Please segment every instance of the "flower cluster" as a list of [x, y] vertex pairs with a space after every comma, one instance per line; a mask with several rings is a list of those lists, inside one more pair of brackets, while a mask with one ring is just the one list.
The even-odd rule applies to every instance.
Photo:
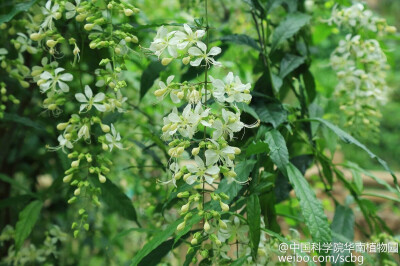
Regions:
[[[242, 83], [239, 77], [230, 72], [223, 80], [214, 78], [208, 75], [207, 71], [211, 65], [221, 66], [213, 57], [222, 51], [219, 47], [209, 47], [200, 39], [207, 33], [201, 29], [194, 31], [189, 25], [183, 24], [184, 32], [176, 30], [170, 32], [164, 27], [160, 28], [149, 50], [161, 59], [162, 64], [166, 65], [176, 58], [182, 58], [182, 63], [197, 67], [201, 66], [205, 67], [205, 81], [196, 83], [185, 82], [174, 82], [174, 76], [167, 77], [166, 82], [160, 81], [154, 94], [160, 101], [169, 95], [174, 104], [179, 104], [179, 108], [175, 107], [170, 114], [164, 117], [163, 133], [162, 138], [168, 142], [169, 148], [171, 179], [162, 183], [172, 183], [176, 187], [184, 182], [194, 188], [200, 188], [202, 193], [194, 192], [190, 190], [178, 193], [177, 197], [187, 199], [186, 203], [181, 207], [181, 214], [184, 218], [183, 222], [177, 226], [177, 231], [183, 230], [186, 226], [187, 221], [195, 215], [199, 215], [203, 220], [203, 231], [194, 233], [188, 253], [194, 251], [194, 246], [201, 246], [204, 239], [209, 239], [215, 245], [219, 247], [223, 246], [230, 247], [225, 242], [220, 240], [217, 235], [219, 229], [227, 229], [227, 224], [222, 220], [221, 215], [229, 211], [229, 206], [226, 202], [230, 198], [224, 193], [210, 192], [211, 202], [205, 202], [205, 186], [211, 190], [217, 182], [223, 178], [227, 179], [229, 184], [235, 182], [242, 184], [247, 182], [237, 180], [235, 170], [235, 157], [241, 153], [240, 149], [229, 144], [235, 134], [245, 128], [250, 128], [258, 126], [259, 120], [250, 126], [240, 121], [241, 112], [236, 103], [249, 103], [251, 99], [250, 90], [251, 85]], [[200, 253], [203, 257], [207, 257], [208, 247], [202, 246]], [[190, 153], [192, 159], [187, 158]], [[215, 206], [211, 208], [207, 205]]]
[[[346, 118], [346, 126], [350, 127], [353, 133], [362, 136], [367, 132], [378, 132], [379, 120], [381, 116], [379, 110], [379, 106], [386, 101], [388, 89], [385, 78], [388, 67], [386, 57], [380, 46], [379, 42], [375, 39], [367, 39], [361, 34], [347, 34], [345, 38], [339, 42], [338, 46], [331, 55], [330, 62], [332, 67], [336, 72], [338, 79], [338, 83], [336, 87], [335, 92], [338, 96], [340, 107]], [[371, 32], [394, 32], [395, 28], [387, 25], [385, 20], [379, 19], [373, 16], [369, 10], [364, 10], [364, 6], [360, 4], [356, 4], [351, 7], [339, 10], [335, 6], [332, 18], [328, 22], [334, 23], [338, 26], [345, 26], [353, 28], [353, 32], [359, 32], [367, 30]]]
[[[122, 72], [125, 68], [125, 60], [132, 49], [129, 45], [138, 43], [138, 38], [134, 35], [132, 26], [128, 22], [129, 18], [140, 10], [128, 3], [120, 1], [68, 1], [48, 0], [45, 5], [36, 7], [37, 12], [33, 21], [26, 26], [29, 37], [19, 34], [13, 45], [18, 45], [18, 49], [33, 52], [42, 49], [45, 53], [40, 66], [34, 66], [30, 72], [34, 81], [46, 97], [43, 102], [43, 108], [55, 115], [61, 114], [66, 103], [74, 102], [77, 107], [68, 120], [57, 125], [57, 130], [62, 132], [58, 137], [59, 146], [48, 148], [52, 150], [61, 150], [68, 154], [68, 158], [72, 159], [71, 166], [65, 173], [64, 181], [75, 187], [74, 196], [68, 200], [69, 204], [75, 202], [81, 193], [90, 198], [95, 205], [99, 205], [98, 196], [101, 190], [90, 182], [90, 177], [94, 176], [102, 183], [106, 182], [106, 176], [112, 163], [102, 152], [117, 149], [124, 149], [120, 135], [113, 124], [103, 122], [106, 114], [113, 112], [125, 112], [124, 103], [127, 99], [120, 90], [128, 85], [122, 78]], [[110, 58], [99, 58], [99, 68], [92, 70], [95, 81], [94, 85], [84, 83], [80, 60], [83, 56], [81, 50], [92, 49], [109, 49]], [[82, 32], [78, 39], [63, 36], [58, 29], [60, 23], [67, 23], [74, 19]], [[74, 235], [78, 234], [80, 227], [88, 231], [89, 225], [84, 221], [88, 218], [86, 212], [83, 208], [79, 213], [82, 222], [73, 225]], [[72, 68], [62, 67], [59, 59], [65, 55], [71, 57]], [[113, 20], [117, 19], [120, 23], [116, 26]], [[84, 47], [86, 41], [90, 41], [88, 47]]]
[[396, 32], [396, 28], [387, 24], [386, 20], [375, 16], [371, 10], [366, 9], [364, 5], [360, 3], [356, 3], [351, 6], [346, 8], [341, 8], [337, 5], [334, 6], [332, 12], [331, 16], [326, 22], [330, 25], [334, 24], [340, 27], [345, 27], [352, 28], [363, 29], [381, 34], [388, 33], [392, 33]]
[[222, 65], [213, 58], [215, 56], [221, 53], [221, 48], [217, 47], [213, 47], [209, 50], [205, 43], [200, 40], [205, 34], [205, 30], [197, 30], [193, 32], [192, 28], [186, 24], [183, 25], [184, 31], [175, 30], [170, 32], [163, 26], [158, 29], [156, 36], [148, 49], [151, 53], [156, 55], [161, 61], [163, 65], [168, 65], [173, 59], [182, 58], [182, 62], [186, 65], [190, 63], [191, 66], [199, 66], [203, 63], [207, 66], [213, 65], [218, 66]]

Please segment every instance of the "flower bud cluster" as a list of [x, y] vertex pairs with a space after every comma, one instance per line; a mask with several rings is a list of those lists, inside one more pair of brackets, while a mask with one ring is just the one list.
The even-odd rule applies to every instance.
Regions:
[[341, 40], [337, 48], [332, 52], [330, 60], [331, 66], [336, 72], [338, 80], [335, 90], [340, 105], [340, 109], [345, 116], [345, 125], [350, 128], [353, 133], [362, 137], [366, 136], [366, 132], [371, 133], [378, 133], [380, 115], [379, 108], [387, 100], [388, 87], [385, 79], [388, 66], [386, 57], [377, 39], [370, 39], [371, 34], [364, 38], [362, 33], [368, 31], [372, 34], [379, 32], [382, 35], [388, 32], [393, 32], [392, 27], [387, 25], [385, 20], [379, 19], [373, 16], [369, 10], [364, 10], [364, 6], [360, 4], [356, 4], [348, 8], [340, 9], [335, 8], [330, 23], [334, 23], [338, 26], [346, 26], [352, 28], [352, 34], [347, 34], [345, 39]]
[[[172, 176], [171, 180], [162, 183], [171, 183], [176, 187], [185, 183], [191, 186], [189, 190], [179, 193], [178, 198], [187, 199], [186, 203], [182, 205], [180, 213], [184, 218], [183, 222], [178, 225], [177, 230], [181, 232], [186, 226], [188, 221], [195, 213], [203, 219], [203, 231], [194, 233], [188, 253], [194, 251], [194, 247], [200, 247], [207, 238], [216, 246], [226, 245], [217, 236], [218, 230], [227, 227], [226, 223], [221, 219], [221, 214], [229, 212], [230, 207], [226, 202], [230, 197], [224, 193], [210, 192], [211, 201], [206, 202], [205, 189], [212, 190], [215, 183], [223, 178], [227, 179], [229, 184], [236, 182], [244, 185], [248, 180], [242, 181], [236, 180], [235, 165], [235, 157], [241, 153], [241, 149], [229, 145], [235, 134], [245, 128], [258, 127], [259, 121], [251, 125], [247, 125], [240, 121], [241, 112], [236, 103], [249, 103], [251, 99], [250, 90], [251, 84], [242, 84], [241, 79], [230, 72], [223, 81], [207, 75], [207, 70], [212, 65], [222, 65], [211, 57], [222, 52], [219, 47], [209, 48], [201, 39], [207, 32], [200, 29], [195, 31], [185, 23], [183, 31], [176, 30], [169, 32], [164, 26], [159, 29], [155, 38], [148, 50], [160, 58], [163, 65], [167, 65], [172, 59], [181, 58], [184, 64], [189, 63], [198, 68], [203, 60], [206, 71], [204, 82], [192, 83], [186, 81], [180, 82], [174, 82], [174, 76], [169, 76], [165, 82], [159, 81], [158, 88], [154, 93], [160, 102], [169, 95], [173, 103], [178, 104], [180, 108], [174, 107], [171, 113], [164, 117], [164, 122], [162, 138], [168, 142], [169, 149], [168, 153], [171, 158], [170, 169]], [[199, 253], [205, 258], [209, 255], [207, 247], [202, 246]], [[184, 165], [181, 162], [189, 155], [194, 159]], [[216, 102], [212, 107], [207, 106], [207, 102]], [[199, 189], [203, 192], [193, 191], [193, 188]]]
[[13, 95], [7, 92], [6, 84], [4, 82], [0, 82], [0, 118], [1, 120], [4, 116], [4, 112], [6, 109], [6, 105], [8, 104], [12, 104], [16, 105], [20, 103], [19, 99], [18, 99]]

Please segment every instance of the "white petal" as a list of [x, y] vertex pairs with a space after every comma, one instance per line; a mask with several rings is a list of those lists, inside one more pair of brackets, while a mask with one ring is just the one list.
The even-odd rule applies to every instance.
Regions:
[[202, 159], [198, 156], [195, 156], [195, 160], [197, 164], [199, 167], [200, 168], [204, 168], [204, 163]]
[[40, 76], [40, 78], [45, 80], [52, 79], [53, 79], [53, 76], [47, 71], [43, 72]]
[[206, 163], [207, 165], [211, 165], [216, 163], [217, 161], [218, 163], [219, 157], [215, 151], [213, 150], [209, 150], [209, 149], [205, 151]]
[[63, 92], [65, 93], [69, 91], [69, 86], [65, 83], [61, 81], [58, 81], [57, 83]]
[[105, 98], [105, 94], [101, 92], [99, 93], [97, 93], [93, 99], [93, 102], [100, 102], [104, 100]]
[[197, 46], [203, 51], [202, 54], [205, 54], [207, 50], [207, 46], [202, 42], [197, 42]]
[[209, 184], [211, 185], [212, 184], [214, 180], [211, 176], [207, 175], [204, 175], [205, 181]]
[[193, 175], [191, 176], [190, 176], [186, 179], [186, 183], [190, 185], [191, 185], [197, 180], [197, 176]]
[[189, 55], [196, 56], [200, 56], [205, 54], [199, 49], [200, 48], [195, 47], [190, 47], [188, 51]]
[[93, 95], [91, 88], [87, 85], [86, 84], [84, 91], [85, 89], [85, 94], [88, 99], [90, 99], [94, 96]]
[[88, 102], [88, 101], [84, 95], [85, 94], [79, 93], [75, 94], [75, 97], [78, 102], [84, 103]]
[[186, 165], [186, 166], [189, 172], [194, 173], [195, 173], [199, 170], [197, 166], [193, 164], [190, 164]]
[[191, 61], [190, 64], [192, 66], [199, 66], [203, 59], [204, 58], [198, 58], [194, 61]]
[[55, 74], [56, 75], [61, 72], [65, 70], [66, 69], [59, 67], [61, 68], [56, 68], [54, 72]]
[[58, 78], [64, 81], [72, 81], [73, 79], [73, 75], [68, 73], [64, 73], [66, 74], [63, 74]]
[[184, 24], [184, 28], [185, 30], [189, 35], [193, 33], [190, 27], [186, 24]]
[[219, 173], [220, 170], [218, 166], [215, 165], [211, 167], [206, 170], [206, 173], [210, 175], [214, 175]]
[[104, 105], [98, 104], [93, 104], [93, 105], [97, 110], [101, 112], [105, 112], [106, 111], [106, 107]]
[[213, 55], [213, 56], [217, 55], [221, 53], [221, 48], [219, 47], [212, 47], [208, 54], [209, 55]]
[[82, 112], [88, 105], [89, 104], [81, 104], [79, 112]]
[[169, 85], [172, 81], [174, 79], [174, 75], [172, 75], [168, 77], [167, 80], [167, 84]]

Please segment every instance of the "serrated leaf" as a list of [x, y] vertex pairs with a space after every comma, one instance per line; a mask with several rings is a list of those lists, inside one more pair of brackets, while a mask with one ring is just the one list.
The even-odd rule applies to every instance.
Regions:
[[14, 4], [14, 6], [11, 11], [6, 14], [0, 16], [0, 24], [8, 22], [12, 19], [17, 15], [22, 12], [24, 12], [30, 9], [31, 6], [37, 2], [37, 0], [30, 0], [32, 1], [20, 3]]
[[264, 105], [257, 105], [255, 109], [259, 117], [261, 122], [267, 123], [271, 124], [274, 128], [276, 128], [283, 123], [287, 121], [287, 112], [282, 105], [283, 104], [275, 103], [268, 103]]
[[268, 145], [270, 150], [270, 155], [271, 159], [277, 166], [281, 171], [285, 173], [286, 169], [287, 164], [288, 166], [289, 160], [289, 156], [288, 151], [284, 137], [281, 134], [278, 130], [274, 129], [270, 131], [268, 131], [265, 135], [265, 141]]
[[100, 183], [97, 178], [93, 178], [92, 180], [96, 187], [100, 187], [102, 192], [101, 195], [101, 199], [109, 206], [110, 210], [119, 213], [123, 217], [136, 222], [140, 227], [140, 225], [137, 219], [137, 215], [131, 199], [118, 187], [114, 183], [107, 179], [107, 183]]
[[142, 259], [155, 249], [171, 236], [172, 236], [175, 231], [176, 231], [177, 227], [183, 220], [182, 218], [177, 220], [171, 224], [166, 228], [164, 230], [160, 230], [159, 234], [155, 234], [153, 238], [145, 244], [143, 248], [135, 255], [131, 262], [131, 265], [134, 266], [138, 265], [142, 260]]
[[143, 98], [144, 96], [153, 85], [155, 80], [158, 78], [160, 74], [166, 67], [161, 64], [161, 62], [157, 61], [152, 61], [143, 72], [140, 82], [140, 98]]
[[390, 173], [393, 178], [394, 182], [395, 185], [398, 191], [400, 191], [398, 184], [397, 178], [394, 173], [389, 167], [385, 161], [376, 155], [363, 144], [361, 143], [356, 139], [355, 138], [338, 127], [325, 120], [321, 118], [316, 117], [314, 118], [305, 119], [304, 121], [315, 121], [319, 122], [323, 124], [338, 136], [344, 142], [349, 144], [353, 144], [365, 151], [371, 158], [375, 159], [382, 165], [384, 169]]
[[226, 35], [220, 38], [221, 41], [224, 42], [229, 42], [241, 45], [245, 45], [253, 48], [257, 50], [258, 51], [260, 51], [260, 48], [258, 44], [254, 39], [249, 36], [245, 34], [234, 34], [232, 35]]
[[259, 199], [257, 195], [255, 194], [251, 194], [247, 199], [246, 209], [247, 213], [247, 219], [249, 227], [249, 233], [251, 245], [253, 259], [256, 260], [258, 247], [259, 246], [260, 238], [260, 229], [261, 209]]
[[16, 250], [19, 250], [25, 240], [30, 234], [37, 221], [39, 217], [40, 212], [42, 208], [43, 204], [40, 200], [35, 200], [29, 204], [20, 212], [18, 221], [16, 225], [15, 236], [15, 244]]
[[292, 163], [287, 166], [287, 174], [290, 181], [293, 186], [296, 196], [299, 200], [300, 204], [300, 209], [305, 220], [305, 223], [308, 228], [312, 238], [315, 243], [327, 243], [331, 242], [331, 232], [326, 215], [325, 214], [321, 203], [316, 197], [314, 192], [306, 180], [301, 173]]
[[271, 50], [273, 51], [284, 41], [290, 38], [296, 34], [299, 30], [309, 22], [311, 17], [309, 15], [302, 13], [294, 13], [292, 14], [288, 14], [285, 20], [283, 20], [275, 30], [273, 33], [272, 37]]
[[282, 80], [284, 78], [294, 70], [298, 68], [300, 65], [304, 63], [305, 59], [305, 57], [293, 55], [294, 54], [286, 54], [282, 60], [280, 65], [280, 69], [279, 76]]

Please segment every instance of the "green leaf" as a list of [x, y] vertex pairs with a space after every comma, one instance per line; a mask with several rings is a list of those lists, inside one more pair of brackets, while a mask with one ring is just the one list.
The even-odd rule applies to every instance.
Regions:
[[246, 149], [246, 156], [248, 157], [255, 154], [265, 153], [269, 151], [269, 147], [268, 144], [262, 141], [257, 141], [259, 142], [254, 142], [249, 145]]
[[16, 114], [4, 113], [4, 121], [9, 121], [21, 124], [25, 126], [33, 128], [39, 130], [43, 131], [44, 129], [44, 127], [36, 122], [35, 122], [30, 119], [26, 117], [22, 117]]
[[290, 164], [287, 167], [287, 171], [288, 177], [290, 181], [293, 186], [296, 196], [299, 200], [300, 204], [300, 208], [306, 224], [310, 232], [312, 238], [314, 242], [318, 243], [331, 242], [331, 231], [329, 227], [328, 221], [323, 209], [322, 205], [316, 197], [314, 192], [311, 188], [306, 180], [298, 169], [294, 165]]
[[241, 45], [246, 45], [255, 49], [258, 51], [260, 51], [261, 50], [258, 44], [254, 39], [249, 36], [245, 34], [235, 34], [231, 35], [226, 35], [220, 38], [221, 41], [224, 42], [229, 42]]
[[40, 212], [42, 208], [43, 204], [40, 200], [35, 200], [28, 205], [20, 212], [18, 221], [16, 225], [15, 236], [15, 242], [16, 250], [19, 250], [25, 240], [30, 234], [39, 217]]
[[37, 0], [30, 0], [32, 1], [20, 3], [14, 4], [14, 6], [12, 10], [6, 14], [0, 16], [0, 24], [8, 22], [14, 17], [20, 13], [29, 10], [31, 6], [37, 2]]
[[259, 117], [261, 122], [267, 123], [271, 124], [274, 128], [276, 128], [283, 123], [287, 121], [287, 112], [282, 105], [283, 104], [275, 103], [267, 103], [269, 104], [261, 105], [257, 105], [255, 109]]
[[155, 80], [159, 77], [160, 74], [166, 67], [162, 65], [159, 61], [152, 61], [143, 72], [140, 83], [140, 98], [143, 98], [148, 91], [153, 85]]
[[145, 256], [146, 256], [160, 245], [171, 236], [172, 236], [175, 231], [176, 231], [177, 227], [183, 220], [182, 218], [177, 220], [168, 226], [166, 229], [162, 230], [157, 234], [149, 241], [145, 244], [143, 248], [135, 255], [131, 263], [132, 266], [135, 266], [139, 264]]
[[363, 192], [363, 180], [361, 175], [360, 172], [357, 171], [353, 169], [351, 169], [351, 173], [352, 173], [353, 180], [352, 180], [359, 195], [360, 194]]
[[400, 189], [398, 183], [397, 178], [393, 172], [389, 167], [385, 161], [376, 155], [363, 144], [361, 143], [356, 139], [338, 127], [325, 120], [321, 118], [316, 117], [314, 118], [305, 119], [302, 121], [315, 121], [319, 122], [323, 124], [333, 132], [343, 141], [348, 144], [353, 144], [365, 151], [371, 158], [375, 159], [382, 165], [385, 170], [389, 172], [392, 176], [394, 181], [394, 183], [398, 191], [400, 191]]
[[290, 38], [296, 34], [299, 30], [309, 22], [311, 17], [309, 15], [302, 13], [294, 13], [292, 14], [288, 14], [285, 20], [283, 20], [275, 30], [272, 36], [271, 51], [273, 51], [284, 41]]
[[134, 232], [146, 233], [149, 232], [155, 232], [156, 230], [144, 228], [132, 228], [124, 230], [123, 231], [114, 236], [111, 240], [113, 242], [119, 239], [120, 238], [127, 236], [129, 233]]
[[294, 70], [304, 63], [305, 59], [305, 57], [293, 55], [294, 54], [286, 54], [284, 58], [281, 60], [279, 76], [282, 80], [284, 78]]
[[240, 103], [236, 103], [236, 106], [241, 110], [249, 114], [255, 118], [255, 119], [259, 119], [259, 117], [257, 113], [256, 113], [254, 109], [247, 104], [245, 104], [241, 102]]
[[139, 221], [138, 223], [136, 211], [130, 198], [118, 187], [114, 183], [107, 179], [107, 182], [101, 184], [97, 178], [92, 178], [93, 183], [98, 187], [100, 187], [102, 192], [101, 195], [101, 199], [109, 206], [110, 210], [119, 213], [123, 217], [136, 222], [140, 226]]
[[270, 155], [271, 159], [284, 174], [286, 171], [286, 167], [289, 162], [289, 157], [288, 150], [286, 146], [286, 143], [284, 138], [278, 130], [274, 129], [270, 131], [268, 131], [265, 135], [265, 141], [268, 145], [270, 150]]
[[258, 247], [259, 246], [260, 238], [260, 229], [261, 209], [259, 199], [257, 195], [253, 194], [247, 198], [246, 210], [247, 212], [247, 219], [249, 227], [249, 232], [253, 259], [256, 260]]
[[316, 85], [315, 80], [311, 72], [308, 69], [302, 73], [303, 81], [307, 94], [309, 103], [312, 103], [316, 96]]

